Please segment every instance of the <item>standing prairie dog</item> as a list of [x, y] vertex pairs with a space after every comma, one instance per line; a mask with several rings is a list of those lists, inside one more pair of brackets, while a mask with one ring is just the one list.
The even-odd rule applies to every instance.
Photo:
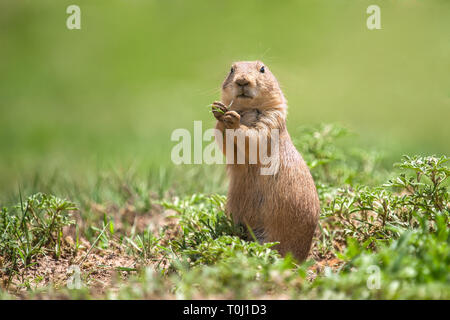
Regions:
[[[228, 173], [230, 180], [226, 210], [235, 223], [246, 225], [260, 242], [280, 242], [275, 248], [283, 255], [289, 252], [300, 261], [306, 260], [310, 249], [313, 235], [317, 225], [320, 211], [320, 205], [315, 185], [307, 165], [292, 143], [286, 127], [286, 100], [275, 77], [261, 61], [235, 62], [222, 85], [221, 102], [213, 102], [212, 110], [217, 121], [216, 130], [223, 135], [220, 144], [226, 157], [227, 152], [225, 135], [231, 130], [237, 130], [246, 136], [246, 144], [238, 143], [237, 139], [230, 140], [233, 144], [234, 154], [245, 153], [245, 163], [236, 162], [227, 165]], [[249, 140], [256, 141], [262, 136], [269, 142], [274, 129], [279, 131], [278, 148], [278, 166], [275, 174], [263, 175], [260, 171], [262, 164], [258, 158], [256, 163], [249, 162], [249, 148]]]

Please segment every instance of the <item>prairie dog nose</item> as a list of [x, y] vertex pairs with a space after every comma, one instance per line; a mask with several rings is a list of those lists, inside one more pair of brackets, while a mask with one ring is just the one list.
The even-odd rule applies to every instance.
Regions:
[[249, 84], [250, 83], [248, 79], [244, 78], [239, 78], [235, 80], [235, 83], [240, 86], [245, 86]]

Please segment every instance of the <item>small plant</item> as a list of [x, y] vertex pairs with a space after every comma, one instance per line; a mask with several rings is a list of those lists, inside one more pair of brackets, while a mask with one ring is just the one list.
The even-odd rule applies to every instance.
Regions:
[[8, 273], [18, 270], [19, 265], [26, 268], [31, 264], [33, 259], [39, 254], [53, 252], [57, 258], [61, 254], [62, 234], [63, 227], [75, 223], [70, 219], [71, 211], [77, 210], [76, 206], [71, 202], [49, 195], [39, 193], [31, 196], [16, 206], [9, 209], [3, 208], [0, 215], [0, 254], [3, 258], [4, 263], [2, 269]]
[[[421, 224], [426, 223], [432, 232], [435, 228], [436, 214], [441, 214], [448, 225], [449, 201], [448, 193], [445, 183], [450, 171], [444, 164], [449, 160], [445, 157], [405, 157], [403, 161], [396, 165], [404, 171], [381, 187], [350, 187], [338, 189], [335, 196], [331, 198], [323, 209], [322, 219], [322, 227], [328, 229], [322, 235], [333, 242], [337, 241], [344, 242], [347, 237], [352, 237], [367, 246], [373, 248], [377, 242], [387, 241], [398, 238], [403, 231], [413, 228], [418, 228]], [[405, 171], [410, 169], [414, 170], [416, 174], [409, 177]]]
[[242, 235], [242, 229], [234, 225], [232, 221], [225, 214], [224, 209], [225, 197], [218, 195], [207, 196], [198, 194], [194, 195], [183, 200], [176, 199], [173, 203], [164, 203], [164, 206], [180, 213], [179, 218], [179, 224], [182, 230], [182, 235], [180, 239], [173, 239], [170, 243], [171, 248], [176, 252], [183, 252], [190, 255], [191, 260], [198, 259], [194, 249], [203, 244], [217, 239], [223, 236], [238, 236]]
[[[402, 200], [403, 204], [408, 208], [410, 213], [416, 213], [426, 216], [429, 221], [434, 221], [436, 212], [446, 212], [446, 221], [448, 224], [449, 204], [449, 193], [447, 189], [447, 180], [450, 176], [450, 169], [445, 165], [450, 159], [445, 156], [439, 157], [431, 156], [425, 157], [413, 156], [415, 157], [404, 156], [403, 161], [395, 165], [402, 169], [409, 170], [414, 172], [414, 176], [408, 176], [405, 172], [390, 181], [384, 186], [396, 189], [403, 193]], [[413, 217], [411, 216], [409, 220], [411, 221]]]

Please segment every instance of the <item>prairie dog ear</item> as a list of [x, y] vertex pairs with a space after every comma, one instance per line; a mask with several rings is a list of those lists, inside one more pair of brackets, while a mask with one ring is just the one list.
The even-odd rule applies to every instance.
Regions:
[[256, 62], [255, 60], [256, 68], [259, 70], [262, 66], [263, 68], [263, 66], [267, 68], [267, 67], [262, 61], [258, 60]]
[[232, 72], [233, 74], [236, 69], [236, 64], [234, 61], [231, 65], [230, 70], [230, 75]]

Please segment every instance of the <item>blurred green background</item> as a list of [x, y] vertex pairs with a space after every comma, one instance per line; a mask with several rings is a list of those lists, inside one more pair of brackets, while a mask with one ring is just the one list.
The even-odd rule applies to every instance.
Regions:
[[[294, 138], [297, 127], [324, 122], [338, 122], [357, 134], [357, 143], [367, 149], [376, 149], [386, 154], [388, 161], [396, 161], [403, 154], [450, 154], [450, 58], [450, 0], [369, 0], [250, 1], [112, 0], [97, 1], [77, 0], [45, 0], [33, 1], [1, 0], [0, 8], [0, 201], [4, 193], [17, 193], [18, 186], [29, 184], [29, 177], [57, 173], [81, 178], [102, 169], [133, 165], [150, 168], [170, 166], [171, 134], [175, 128], [193, 129], [193, 120], [203, 120], [204, 128], [215, 124], [208, 105], [220, 96], [220, 86], [232, 61], [260, 59], [266, 63], [277, 77], [289, 102], [288, 127]], [[381, 30], [368, 31], [366, 9], [371, 3], [381, 6]], [[81, 30], [68, 30], [66, 9], [72, 3], [81, 7]]]

